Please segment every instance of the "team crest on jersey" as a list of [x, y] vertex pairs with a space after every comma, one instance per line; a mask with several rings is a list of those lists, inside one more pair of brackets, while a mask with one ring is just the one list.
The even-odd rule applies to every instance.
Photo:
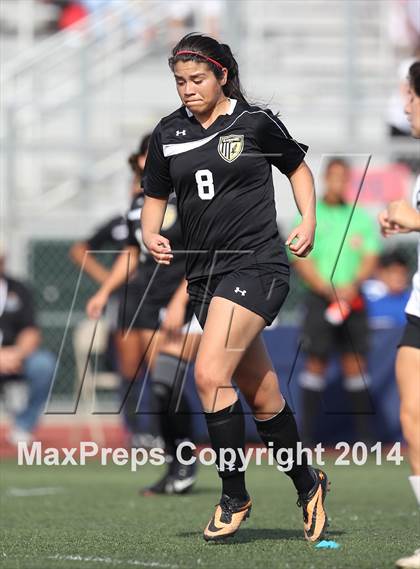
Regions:
[[227, 135], [219, 137], [218, 151], [220, 156], [226, 161], [230, 163], [237, 159], [243, 151], [244, 143], [244, 135]]

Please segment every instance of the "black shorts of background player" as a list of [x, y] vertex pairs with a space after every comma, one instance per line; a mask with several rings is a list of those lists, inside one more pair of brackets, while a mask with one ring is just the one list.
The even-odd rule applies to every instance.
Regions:
[[[169, 62], [183, 106], [160, 121], [152, 135], [145, 168], [144, 187], [146, 196], [141, 218], [143, 241], [158, 263], [168, 265], [177, 258], [176, 246], [160, 233], [170, 193], [175, 189], [187, 258], [188, 291], [197, 317], [204, 328], [195, 367], [196, 384], [205, 413], [211, 444], [216, 453], [218, 470], [222, 483], [222, 498], [204, 532], [204, 538], [209, 541], [232, 536], [250, 513], [251, 500], [247, 492], [240, 454], [245, 444], [243, 410], [231, 377], [252, 409], [258, 431], [263, 441], [277, 450], [287, 448], [296, 453], [299, 437], [294, 416], [281, 394], [277, 377], [260, 333], [277, 315], [287, 295], [289, 269], [284, 246], [278, 234], [271, 167], [275, 165], [289, 178], [303, 221], [289, 236], [287, 243], [296, 255], [306, 255], [311, 249], [315, 228], [315, 197], [311, 172], [304, 162], [306, 147], [294, 141], [281, 121], [270, 111], [248, 104], [240, 90], [238, 66], [229, 47], [201, 34], [191, 34], [184, 37], [173, 50]], [[296, 454], [288, 474], [296, 487], [304, 515], [304, 536], [311, 541], [319, 539], [325, 530], [327, 519], [323, 504], [327, 487], [326, 473], [310, 468], [305, 459], [299, 464]], [[236, 458], [228, 465], [222, 465], [220, 457], [223, 448], [230, 449]]]
[[[110, 269], [100, 261], [101, 257], [97, 253], [106, 250], [120, 251], [126, 246], [128, 231], [126, 216], [121, 214], [115, 216], [95, 230], [93, 234], [85, 240], [76, 242], [69, 251], [70, 258], [76, 264], [99, 285], [103, 285], [110, 273]], [[108, 360], [113, 360], [116, 352], [117, 367], [122, 377], [121, 391], [125, 396], [126, 390], [126, 383], [123, 378], [129, 376], [131, 352], [129, 342], [122, 342], [117, 327], [119, 304], [122, 291], [122, 286], [110, 296], [106, 308], [105, 321], [110, 333], [110, 339], [108, 353]], [[153, 446], [154, 441], [158, 441], [159, 431], [156, 423], [150, 415], [149, 433], [140, 433], [139, 418], [134, 412], [137, 404], [136, 389], [133, 389], [127, 398], [123, 410], [124, 423], [129, 433], [133, 444], [146, 443]], [[139, 193], [141, 176], [144, 166], [150, 134], [142, 137], [137, 151], [130, 155], [128, 161], [133, 174], [130, 190], [130, 199], [132, 199]]]
[[[142, 371], [151, 383], [151, 412], [157, 417], [161, 434], [164, 440], [168, 466], [164, 476], [156, 483], [141, 492], [145, 494], [166, 493], [182, 494], [190, 490], [195, 482], [195, 464], [188, 466], [177, 460], [177, 449], [180, 444], [193, 438], [191, 409], [187, 394], [183, 391], [183, 385], [189, 362], [194, 359], [201, 335], [201, 328], [197, 322], [192, 321], [193, 312], [188, 303], [185, 278], [185, 256], [180, 255], [171, 267], [157, 267], [153, 258], [143, 246], [140, 228], [140, 213], [145, 199], [139, 183], [138, 192], [134, 197], [126, 218], [128, 233], [126, 244], [99, 290], [88, 302], [87, 312], [90, 317], [98, 318], [113, 291], [126, 284], [120, 299], [118, 325], [117, 344], [121, 358], [121, 371], [127, 386], [127, 401], [131, 401], [130, 395], [133, 391], [133, 384]], [[163, 233], [182, 248], [181, 235], [175, 197], [171, 197], [163, 225]], [[192, 450], [185, 448], [181, 456], [188, 462], [192, 457]], [[134, 398], [134, 407], [130, 404], [135, 415], [138, 405], [138, 396]]]

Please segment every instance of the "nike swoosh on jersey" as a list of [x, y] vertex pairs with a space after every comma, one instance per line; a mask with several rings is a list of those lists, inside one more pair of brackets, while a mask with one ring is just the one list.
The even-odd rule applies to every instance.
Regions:
[[172, 144], [163, 144], [163, 151], [164, 157], [172, 156], [186, 152], [202, 146], [206, 144], [221, 133], [217, 132], [212, 135], [205, 138], [199, 140], [182, 143]]

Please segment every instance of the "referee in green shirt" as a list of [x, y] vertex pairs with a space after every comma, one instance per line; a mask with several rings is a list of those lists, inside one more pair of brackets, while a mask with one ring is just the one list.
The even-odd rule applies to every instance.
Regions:
[[[344, 386], [349, 398], [359, 440], [370, 441], [372, 437], [369, 413], [373, 412], [368, 390], [369, 380], [366, 369], [365, 358], [368, 346], [368, 328], [366, 312], [359, 285], [369, 277], [375, 268], [380, 247], [379, 236], [373, 219], [360, 207], [355, 208], [352, 215], [353, 205], [345, 202], [344, 195], [349, 182], [350, 165], [343, 158], [331, 158], [327, 164], [324, 177], [325, 192], [322, 199], [317, 202], [317, 226], [313, 251], [308, 258], [293, 258], [295, 268], [307, 286], [306, 313], [303, 325], [303, 349], [307, 356], [305, 367], [299, 378], [302, 393], [303, 415], [302, 435], [306, 445], [314, 444], [316, 422], [320, 414], [322, 393], [325, 387], [325, 374], [329, 359], [333, 352], [339, 351], [344, 381]], [[346, 234], [346, 229], [351, 216], [351, 222]]]

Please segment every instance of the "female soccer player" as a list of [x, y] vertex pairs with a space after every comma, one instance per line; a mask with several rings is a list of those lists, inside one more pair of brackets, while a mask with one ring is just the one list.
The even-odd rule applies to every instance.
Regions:
[[[401, 403], [400, 408], [400, 415], [402, 428], [408, 447], [408, 453], [412, 474], [409, 478], [418, 504], [420, 505], [420, 359], [420, 234], [417, 241], [417, 270], [413, 278], [413, 289], [405, 310], [407, 321], [403, 336], [398, 347], [396, 362], [396, 376]], [[388, 204], [387, 208], [380, 213], [379, 220], [383, 236], [388, 236], [401, 233], [420, 232], [420, 176], [418, 176], [413, 190], [412, 205], [403, 200], [394, 201]], [[416, 61], [409, 67], [409, 95], [405, 108], [411, 127], [412, 136], [420, 140], [420, 61]], [[396, 561], [397, 567], [406, 568], [420, 567], [420, 549], [417, 549], [413, 555]]]
[[[192, 439], [192, 427], [190, 406], [186, 395], [180, 390], [189, 360], [194, 358], [200, 336], [194, 333], [199, 331], [199, 325], [187, 325], [183, 332], [190, 332], [187, 337], [181, 331], [185, 323], [191, 319], [192, 311], [188, 306], [185, 278], [185, 256], [179, 255], [171, 267], [160, 267], [156, 272], [156, 265], [152, 257], [142, 246], [140, 226], [140, 213], [144, 199], [140, 183], [147, 151], [148, 136], [140, 146], [143, 151], [128, 160], [137, 178], [137, 189], [127, 216], [128, 237], [126, 246], [120, 254], [100, 288], [87, 304], [87, 314], [92, 318], [99, 318], [112, 293], [126, 283], [126, 291], [120, 296], [119, 331], [116, 338], [121, 372], [126, 384], [126, 405], [129, 401], [131, 410], [135, 415], [139, 394], [130, 384], [134, 382], [142, 368], [150, 373], [152, 367], [151, 379], [153, 411], [157, 413], [168, 459], [169, 467], [163, 478], [145, 490], [144, 494], [169, 493], [184, 493], [191, 489], [195, 481], [195, 467], [182, 464], [177, 459], [176, 449], [181, 442]], [[181, 235], [175, 198], [171, 196], [162, 229], [165, 236], [182, 248]], [[191, 457], [191, 450], [183, 449], [183, 458], [188, 461]], [[161, 322], [163, 309], [165, 313]]]
[[[217, 540], [233, 535], [250, 512], [252, 503], [247, 491], [239, 451], [244, 449], [244, 420], [241, 403], [232, 384], [232, 377], [253, 411], [257, 428], [262, 440], [276, 452], [285, 448], [295, 452], [299, 438], [294, 417], [280, 392], [277, 377], [261, 337], [262, 329], [274, 320], [287, 295], [289, 270], [284, 247], [278, 235], [271, 165], [275, 166], [289, 178], [303, 220], [290, 234], [286, 243], [294, 254], [304, 257], [311, 250], [315, 228], [315, 201], [312, 175], [304, 160], [307, 147], [294, 141], [283, 124], [271, 111], [249, 105], [241, 91], [238, 67], [229, 47], [201, 34], [189, 34], [178, 43], [169, 59], [182, 107], [160, 121], [152, 135], [145, 170], [144, 186], [146, 196], [141, 218], [144, 243], [159, 264], [168, 265], [176, 259], [177, 253], [173, 244], [160, 233], [169, 194], [175, 189], [187, 258], [188, 291], [203, 331], [195, 367], [196, 384], [205, 413], [211, 444], [219, 459], [217, 465], [222, 484], [222, 498], [204, 532], [205, 540]], [[305, 538], [310, 541], [320, 539], [327, 525], [327, 517], [323, 505], [328, 483], [324, 472], [309, 467], [305, 459], [299, 462], [296, 456], [288, 473], [298, 492], [298, 503], [303, 509]], [[222, 448], [234, 449], [236, 461], [224, 469], [219, 458]]]
[[[70, 258], [100, 286], [109, 276], [109, 268], [91, 253], [111, 248], [120, 251], [125, 247], [128, 234], [127, 220], [125, 215], [118, 214], [102, 225], [87, 239], [73, 244], [69, 252]], [[112, 357], [115, 351], [123, 377], [121, 388], [124, 396], [127, 390], [127, 383], [124, 379], [124, 370], [128, 365], [127, 360], [132, 357], [132, 347], [129, 340], [121, 343], [121, 336], [117, 331], [118, 309], [122, 289], [114, 290], [107, 302], [105, 324], [109, 329], [112, 342]], [[150, 135], [150, 133], [141, 139], [138, 150], [130, 156], [128, 161], [133, 174], [130, 190], [130, 196], [133, 200], [140, 190], [139, 182], [144, 167]], [[130, 433], [132, 443], [135, 445], [139, 438], [139, 417], [135, 413], [139, 392], [135, 389], [131, 389], [129, 395], [126, 399], [123, 412], [125, 425]], [[153, 443], [152, 439], [157, 439], [157, 429], [152, 425], [153, 434], [147, 435], [140, 435]], [[136, 337], [133, 333], [131, 338]]]

